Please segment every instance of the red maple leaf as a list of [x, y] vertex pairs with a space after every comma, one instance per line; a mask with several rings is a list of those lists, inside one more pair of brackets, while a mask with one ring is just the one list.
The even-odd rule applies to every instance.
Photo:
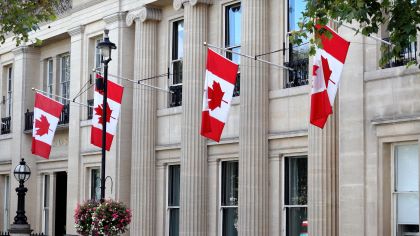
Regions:
[[319, 67], [318, 65], [313, 65], [313, 76], [317, 76], [317, 71]]
[[323, 71], [325, 83], [325, 85], [328, 89], [328, 81], [332, 81], [330, 82], [334, 83], [330, 78], [330, 77], [332, 73], [331, 68], [330, 70], [329, 64], [327, 59], [321, 56], [321, 59]]
[[[95, 114], [99, 116], [99, 124], [103, 124], [103, 106], [101, 105], [97, 105], [99, 106], [94, 109], [95, 110]], [[106, 111], [106, 122], [109, 123], [110, 121], [111, 116], [112, 112], [112, 110], [110, 108], [108, 103], [107, 102]]]
[[[221, 107], [221, 103], [223, 100], [224, 93], [221, 88], [220, 83], [213, 81], [213, 88], [208, 87], [208, 95], [209, 103], [208, 101], [209, 109], [213, 110], [217, 108], [217, 107]], [[228, 102], [223, 101], [226, 103]]]
[[45, 115], [41, 115], [40, 119], [36, 119], [35, 121], [36, 135], [42, 136], [46, 134], [48, 134], [49, 126], [50, 128], [50, 122], [49, 124], [48, 120]]

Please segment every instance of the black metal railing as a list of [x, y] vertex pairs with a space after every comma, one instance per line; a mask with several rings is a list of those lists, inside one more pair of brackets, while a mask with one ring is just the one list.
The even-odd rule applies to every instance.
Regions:
[[24, 115], [25, 115], [25, 125], [24, 129], [25, 131], [32, 130], [33, 128], [33, 117], [34, 113], [29, 111], [29, 109], [27, 109], [27, 110]]
[[284, 65], [293, 69], [293, 71], [289, 70], [285, 70], [285, 75], [284, 86], [285, 88], [296, 87], [306, 85], [308, 84], [308, 74], [309, 58], [302, 58], [304, 59], [300, 59], [289, 61], [290, 62], [285, 62]]
[[[389, 62], [382, 67], [383, 68], [389, 68], [407, 65], [410, 62], [414, 62], [416, 61], [417, 51], [417, 44], [416, 42], [412, 42], [409, 46], [400, 51], [400, 55], [395, 57], [392, 57]], [[385, 47], [383, 53], [386, 54], [390, 54], [392, 49], [392, 45], [385, 45], [382, 47]], [[389, 42], [389, 38], [383, 38], [383, 40]]]
[[94, 99], [90, 99], [88, 100], [87, 101], [88, 106], [87, 111], [87, 117], [89, 120], [93, 118], [93, 111]]
[[11, 131], [11, 117], [9, 116], [10, 117], [1, 118], [1, 134], [9, 134]]
[[58, 124], [59, 125], [68, 124], [69, 122], [70, 108], [70, 104], [65, 104], [61, 113], [60, 118]]
[[[64, 105], [64, 106], [59, 119], [58, 125], [62, 125], [67, 124], [69, 123], [70, 109], [70, 104], [69, 104]], [[25, 126], [24, 130], [27, 131], [31, 130], [33, 129], [33, 125], [34, 113], [29, 111], [29, 109], [28, 108], [24, 115], [25, 117]]]
[[236, 81], [233, 93], [233, 97], [240, 96], [240, 73], [237, 73]]
[[174, 107], [183, 105], [182, 104], [182, 83], [181, 85], [177, 85], [169, 86], [169, 90], [173, 93], [170, 93], [169, 98], [169, 107]]
[[172, 62], [172, 85], [181, 84], [182, 82], [183, 73], [182, 75], [183, 68], [183, 61], [181, 59]]
[[11, 233], [7, 232], [0, 231], [0, 236], [10, 236], [10, 234]]
[[[47, 236], [46, 234], [42, 233], [31, 233], [30, 236]], [[11, 233], [7, 232], [0, 231], [0, 236], [10, 236], [10, 234]]]

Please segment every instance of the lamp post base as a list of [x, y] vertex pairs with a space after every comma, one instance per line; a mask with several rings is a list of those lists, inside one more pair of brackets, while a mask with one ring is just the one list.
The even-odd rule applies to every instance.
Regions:
[[9, 230], [10, 235], [13, 236], [30, 236], [30, 235], [32, 231], [30, 228], [30, 224], [12, 224]]

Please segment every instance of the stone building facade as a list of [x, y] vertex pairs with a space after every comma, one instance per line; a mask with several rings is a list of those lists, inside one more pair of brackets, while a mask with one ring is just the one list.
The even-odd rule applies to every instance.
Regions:
[[[309, 125], [310, 61], [305, 46], [288, 45], [287, 33], [295, 28], [304, 1], [290, 0], [67, 0], [57, 20], [44, 24], [30, 37], [42, 39], [43, 45], [35, 47], [30, 43], [17, 47], [10, 38], [0, 48], [0, 113], [2, 124], [0, 139], [0, 223], [0, 230], [7, 230], [15, 215], [17, 200], [14, 190], [17, 183], [11, 172], [21, 158], [25, 158], [33, 173], [27, 184], [29, 189], [26, 208], [28, 219], [34, 231], [51, 235], [76, 234], [73, 224], [73, 213], [77, 203], [98, 197], [100, 169], [100, 150], [90, 144], [90, 121], [93, 110], [67, 101], [54, 140], [50, 160], [45, 160], [30, 153], [34, 96], [32, 87], [72, 99], [84, 88], [91, 87], [74, 100], [84, 104], [92, 104], [93, 91], [89, 81], [92, 69], [100, 67], [99, 53], [95, 46], [102, 37], [104, 29], [109, 29], [110, 40], [116, 44], [109, 67], [110, 79], [125, 86], [117, 134], [107, 157], [106, 174], [113, 180], [106, 183], [106, 197], [125, 201], [133, 209], [133, 221], [130, 227], [130, 235], [192, 235], [303, 236], [307, 231], [314, 236], [382, 236], [419, 235], [419, 192], [420, 86], [420, 71], [415, 67], [406, 68], [407, 61], [418, 58], [415, 45], [405, 50], [402, 58], [394, 59], [384, 68], [379, 67], [380, 42], [357, 35], [352, 31], [340, 26], [339, 33], [351, 43], [333, 113], [323, 131]], [[291, 72], [250, 59], [215, 50], [240, 64], [240, 70], [228, 121], [219, 144], [199, 136], [206, 55], [205, 42], [252, 56], [283, 49], [261, 58], [296, 69]], [[387, 34], [384, 30], [377, 35], [385, 39]], [[142, 81], [134, 83], [121, 78]]]

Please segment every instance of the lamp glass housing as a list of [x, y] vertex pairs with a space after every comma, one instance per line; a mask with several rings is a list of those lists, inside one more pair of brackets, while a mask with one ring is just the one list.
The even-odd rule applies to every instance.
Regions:
[[29, 166], [27, 166], [25, 160], [24, 162], [23, 158], [19, 165], [16, 166], [14, 170], [14, 175], [17, 181], [21, 181], [25, 182], [30, 178], [31, 172]]

